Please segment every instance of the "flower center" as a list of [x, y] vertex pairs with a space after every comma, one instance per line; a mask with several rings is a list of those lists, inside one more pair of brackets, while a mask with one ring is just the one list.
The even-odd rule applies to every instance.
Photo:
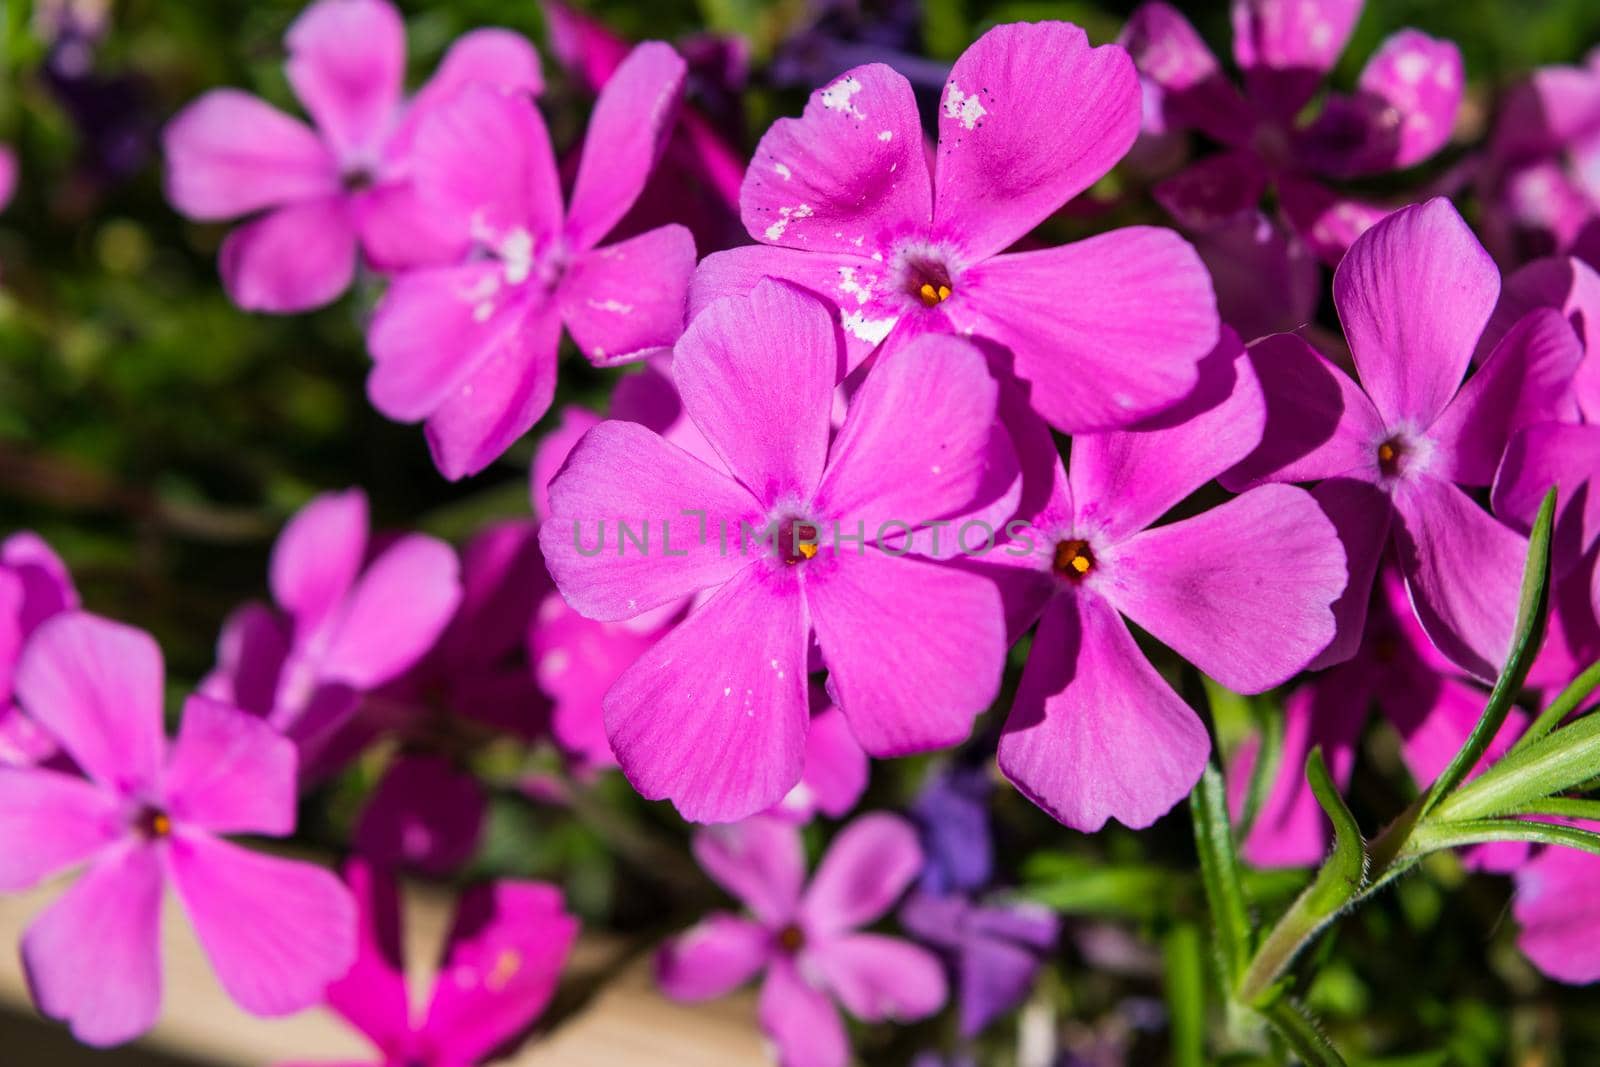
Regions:
[[172, 822], [168, 813], [153, 807], [146, 807], [140, 811], [134, 821], [134, 829], [139, 835], [147, 840], [159, 840], [170, 836], [172, 829]]
[[815, 523], [796, 517], [791, 517], [778, 523], [776, 551], [785, 564], [792, 566], [815, 558], [819, 550], [819, 529]]
[[354, 166], [344, 171], [341, 177], [341, 183], [343, 191], [348, 194], [357, 194], [371, 189], [376, 183], [376, 178], [372, 171], [364, 166]]
[[948, 270], [942, 264], [932, 260], [913, 260], [908, 263], [907, 288], [925, 307], [932, 308], [947, 300], [952, 294], [953, 290]]
[[805, 934], [797, 924], [789, 924], [780, 931], [777, 938], [777, 943], [780, 950], [788, 954], [792, 955], [798, 952], [805, 946]]
[[1088, 542], [1082, 539], [1068, 539], [1058, 543], [1054, 551], [1052, 569], [1057, 575], [1074, 581], [1080, 581], [1095, 568], [1095, 560]]
[[1402, 462], [1406, 453], [1405, 443], [1396, 435], [1384, 441], [1378, 446], [1377, 455], [1380, 470], [1385, 476], [1392, 477], [1400, 473]]

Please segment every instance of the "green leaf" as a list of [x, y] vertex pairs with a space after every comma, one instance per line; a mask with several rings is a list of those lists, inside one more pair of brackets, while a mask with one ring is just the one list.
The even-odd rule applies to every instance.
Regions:
[[1547, 735], [1544, 739], [1506, 756], [1439, 805], [1434, 816], [1445, 821], [1460, 821], [1504, 814], [1569, 790], [1595, 777], [1600, 771], [1600, 716], [1592, 715], [1580, 719]]
[[1288, 998], [1280, 998], [1261, 1013], [1307, 1067], [1346, 1067], [1345, 1061], [1303, 1009]]
[[1519, 807], [1514, 813], [1521, 815], [1540, 815], [1561, 818], [1600, 821], [1600, 799], [1593, 798], [1555, 797], [1547, 797]]
[[1495, 683], [1487, 705], [1464, 745], [1430, 789], [1420, 808], [1424, 817], [1457, 787], [1479, 762], [1502, 725], [1542, 644], [1546, 628], [1551, 566], [1550, 543], [1556, 500], [1555, 490], [1551, 489], [1545, 496], [1530, 534], [1528, 553], [1523, 574], [1517, 620], [1508, 660]]
[[1168, 1008], [1171, 1045], [1171, 1061], [1175, 1067], [1201, 1067], [1205, 1064], [1206, 1014], [1206, 974], [1200, 931], [1194, 923], [1175, 924], [1163, 940], [1165, 991]]
[[1541, 739], [1552, 730], [1558, 726], [1590, 696], [1600, 684], [1600, 661], [1597, 661], [1578, 676], [1538, 717], [1509, 750], [1513, 753]]
[[1455, 822], [1429, 822], [1418, 826], [1407, 843], [1406, 850], [1412, 857], [1435, 851], [1503, 841], [1526, 841], [1538, 844], [1562, 845], [1600, 855], [1600, 833], [1563, 825], [1515, 819], [1483, 819]]
[[1218, 947], [1228, 984], [1235, 985], [1253, 948], [1253, 934], [1228, 815], [1222, 776], [1209, 761], [1200, 781], [1189, 797], [1194, 836], [1206, 896], [1214, 924]]
[[1089, 857], [1054, 853], [1041, 853], [1033, 856], [1024, 864], [1020, 896], [1064, 914], [1119, 919], [1149, 920], [1171, 912], [1174, 894], [1183, 887], [1187, 873], [1149, 865], [1127, 864], [1106, 864]]

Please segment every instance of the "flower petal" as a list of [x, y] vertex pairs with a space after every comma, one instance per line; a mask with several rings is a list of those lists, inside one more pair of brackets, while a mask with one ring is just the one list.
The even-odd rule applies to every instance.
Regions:
[[370, 690], [395, 679], [428, 652], [453, 617], [461, 596], [459, 561], [453, 549], [441, 540], [421, 534], [409, 534], [395, 541], [373, 561], [352, 588], [318, 665], [321, 680], [339, 682], [358, 690]]
[[281, 838], [293, 832], [296, 820], [297, 760], [295, 745], [258, 717], [197, 694], [187, 699], [179, 732], [166, 771], [165, 792], [170, 812], [177, 821], [218, 833], [258, 833]]
[[1521, 929], [1517, 945], [1542, 972], [1555, 980], [1572, 984], [1588, 984], [1600, 979], [1600, 937], [1595, 936], [1600, 924], [1600, 857], [1574, 849], [1551, 847], [1516, 872], [1512, 912]]
[[165, 751], [163, 724], [163, 663], [160, 649], [146, 632], [83, 612], [73, 611], [56, 614], [34, 631], [17, 666], [15, 685], [17, 702], [57, 740], [82, 769], [105, 789], [125, 795], [154, 791], [161, 776]]
[[1218, 227], [1247, 214], [1254, 214], [1271, 177], [1257, 156], [1245, 150], [1221, 153], [1201, 159], [1159, 183], [1152, 191], [1158, 202], [1180, 225], [1188, 229], [1208, 229]]
[[79, 777], [45, 769], [0, 767], [0, 890], [13, 891], [29, 888], [56, 874], [80, 864], [120, 838], [126, 831], [121, 804], [116, 796]]
[[1362, 0], [1232, 0], [1234, 58], [1243, 70], [1253, 103], [1284, 119], [1294, 116], [1311, 97], [1327, 72], [1334, 66], [1345, 47], [1363, 8]]
[[1138, 77], [1128, 53], [1116, 45], [1091, 48], [1082, 28], [1063, 22], [1001, 24], [985, 33], [959, 56], [941, 95], [934, 217], [937, 230], [960, 236], [967, 254], [978, 259], [1003, 251], [1104, 175], [1131, 148], [1140, 130], [1142, 107]]
[[1582, 341], [1586, 356], [1573, 383], [1575, 399], [1586, 421], [1600, 424], [1600, 274], [1581, 259], [1567, 257], [1537, 260], [1508, 277], [1496, 310], [1479, 342], [1478, 359], [1486, 357], [1515, 324], [1534, 308], [1551, 307], [1559, 309], [1566, 315]]
[[1175, 403], [1195, 385], [1197, 364], [1216, 346], [1218, 322], [1210, 278], [1194, 249], [1171, 230], [1131, 226], [1057, 248], [999, 256], [968, 269], [961, 278], [961, 290], [945, 305], [956, 327], [1003, 344], [1014, 353], [1016, 374], [1032, 384], [1033, 407], [1058, 429], [1071, 433], [1121, 428]]
[[337, 163], [313, 130], [256, 97], [230, 88], [207, 92], [182, 110], [166, 127], [161, 137], [167, 162], [166, 195], [179, 212], [197, 220], [219, 220], [233, 218], [280, 205], [338, 195], [340, 187]]
[[1389, 542], [1394, 510], [1388, 494], [1376, 486], [1357, 479], [1331, 478], [1315, 486], [1311, 491], [1320, 508], [1335, 527], [1344, 550], [1348, 579], [1345, 589], [1333, 606], [1336, 628], [1335, 638], [1307, 667], [1311, 670], [1318, 670], [1344, 662], [1354, 656], [1363, 638], [1375, 578]]
[[901, 816], [874, 811], [858, 817], [836, 835], [820, 862], [801, 905], [808, 936], [817, 939], [862, 927], [879, 919], [895, 904], [922, 869], [923, 855], [914, 826]]
[[841, 819], [856, 807], [868, 783], [870, 760], [855, 736], [844, 714], [837, 707], [829, 705], [813, 715], [808, 730], [803, 774], [800, 782], [779, 807], [781, 812], [798, 814], [808, 820], [815, 809], [832, 819]]
[[1496, 516], [1522, 530], [1530, 529], [1547, 490], [1556, 487], [1558, 509], [1553, 551], [1558, 572], [1575, 566], [1600, 539], [1600, 426], [1548, 423], [1527, 428], [1511, 436], [1494, 485], [1491, 502]]
[[801, 777], [809, 712], [806, 693], [807, 609], [791, 572], [778, 572], [758, 560], [740, 571], [688, 617], [639, 658], [614, 684], [604, 703], [607, 734], [618, 763], [636, 790], [648, 799], [671, 799], [683, 817], [692, 821], [732, 821], [760, 812], [780, 800]]
[[392, 1047], [409, 1037], [410, 1020], [401, 944], [400, 900], [396, 880], [384, 869], [354, 858], [345, 866], [345, 880], [355, 904], [357, 949], [354, 963], [345, 975], [327, 987], [327, 1005], [382, 1048]]
[[907, 1022], [925, 1018], [941, 1010], [949, 996], [943, 965], [930, 951], [904, 940], [871, 933], [855, 933], [833, 939], [807, 953], [804, 958], [815, 966], [844, 1009], [858, 1019], [871, 1022], [888, 1021]]
[[342, 603], [360, 571], [367, 547], [369, 530], [368, 501], [362, 489], [349, 490], [319, 494], [299, 510], [282, 529], [274, 545], [269, 566], [269, 582], [275, 602], [294, 619], [295, 625], [305, 633], [319, 629]]
[[1393, 205], [1355, 197], [1335, 190], [1317, 181], [1285, 174], [1278, 178], [1277, 187], [1281, 211], [1304, 243], [1329, 267], [1338, 267], [1354, 242], [1392, 212]]
[[333, 874], [314, 865], [256, 853], [204, 833], [179, 833], [170, 840], [168, 862], [173, 882], [223, 987], [239, 1005], [257, 1016], [282, 1016], [319, 1004], [328, 985], [346, 974], [356, 957], [356, 912], [351, 894]]
[[1113, 608], [1094, 595], [1061, 594], [1047, 605], [999, 744], [999, 767], [1023, 794], [1063, 824], [1085, 832], [1099, 830], [1110, 817], [1132, 828], [1148, 827], [1181, 800], [1197, 782], [1210, 752], [1209, 736], [1196, 715], [1149, 664]]
[[766, 816], [756, 816], [736, 823], [701, 828], [693, 834], [692, 849], [697, 862], [710, 877], [743, 904], [762, 923], [771, 927], [794, 919], [806, 873], [804, 847], [797, 828], [787, 822]]
[[131, 843], [107, 853], [31, 925], [22, 938], [21, 955], [31, 992], [42, 1015], [68, 1022], [75, 1038], [85, 1044], [102, 1048], [127, 1042], [149, 1030], [159, 1016], [162, 988], [160, 934], [163, 876], [161, 859], [154, 849]]
[[421, 120], [433, 109], [449, 101], [468, 85], [477, 82], [538, 97], [545, 87], [540, 58], [534, 45], [522, 34], [509, 30], [490, 27], [471, 30], [462, 34], [453, 41], [433, 74], [412, 97], [397, 129], [387, 146], [391, 155], [406, 152]]
[[288, 203], [230, 232], [220, 249], [219, 268], [230, 300], [244, 310], [274, 313], [292, 313], [310, 310], [332, 302], [347, 289], [354, 275], [357, 256], [357, 237], [347, 204], [341, 196]]
[[758, 241], [796, 249], [864, 256], [885, 247], [894, 232], [905, 225], [925, 225], [932, 219], [932, 190], [925, 145], [910, 82], [886, 65], [872, 64], [852, 69], [811, 94], [801, 118], [777, 119], [759, 142], [740, 191], [741, 216], [748, 233]]
[[405, 28], [398, 11], [384, 0], [318, 0], [298, 16], [286, 34], [286, 74], [296, 94], [339, 157], [345, 162], [376, 162], [383, 138], [397, 120], [406, 60]]
[[697, 1001], [718, 998], [730, 993], [754, 977], [766, 963], [772, 950], [772, 934], [761, 925], [726, 913], [712, 913], [688, 930], [664, 944], [655, 957], [655, 979], [663, 993], [674, 1000]]
[[[1349, 113], [1341, 115], [1341, 97], [1331, 101], [1309, 132], [1314, 140], [1320, 128], [1335, 127], [1343, 148], [1322, 161], [1324, 171], [1345, 177], [1409, 168], [1433, 156], [1449, 141], [1464, 94], [1465, 81], [1461, 54], [1455, 43], [1405, 28], [1387, 38], [1369, 60], [1359, 79], [1359, 93], [1351, 103]], [[1352, 126], [1365, 132], [1352, 150]]]
[[1184, 15], [1168, 3], [1157, 0], [1141, 4], [1131, 15], [1118, 41], [1127, 48], [1141, 74], [1159, 88], [1163, 118], [1169, 126], [1199, 129], [1225, 144], [1240, 144], [1249, 138], [1255, 120], [1244, 100], [1224, 74], [1214, 54]]
[[1395, 212], [1357, 239], [1335, 273], [1334, 296], [1363, 386], [1388, 424], [1410, 424], [1421, 430], [1432, 423], [1458, 389], [1479, 337], [1498, 299], [1500, 281], [1497, 267], [1449, 200], [1437, 198]]
[[451, 874], [464, 865], [476, 852], [486, 815], [487, 800], [482, 786], [472, 773], [457, 768], [440, 755], [403, 753], [393, 761], [368, 799], [357, 824], [355, 842], [360, 853], [386, 866], [411, 868], [436, 877]]
[[564, 321], [579, 349], [595, 364], [607, 366], [634, 361], [675, 343], [683, 332], [688, 284], [696, 263], [693, 238], [683, 226], [672, 224], [578, 256], [569, 267], [558, 292]]
[[292, 621], [260, 602], [251, 602], [240, 606], [225, 619], [217, 641], [217, 663], [202, 680], [196, 691], [212, 699], [268, 718], [275, 709], [278, 684], [290, 653]]
[[761, 1028], [776, 1047], [777, 1067], [848, 1067], [851, 1053], [848, 1036], [839, 1013], [825, 994], [809, 983], [792, 962], [780, 958], [770, 967], [760, 993], [758, 1010]]

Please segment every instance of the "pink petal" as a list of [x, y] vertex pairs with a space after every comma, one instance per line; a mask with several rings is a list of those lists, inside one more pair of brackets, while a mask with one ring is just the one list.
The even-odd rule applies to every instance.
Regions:
[[1404, 169], [1428, 159], [1448, 143], [1464, 95], [1465, 81], [1461, 53], [1455, 44], [1411, 29], [1403, 29], [1387, 38], [1369, 60], [1358, 81], [1361, 93], [1390, 109], [1382, 113], [1383, 122], [1394, 127], [1384, 161], [1387, 169]]
[[143, 631], [83, 612], [71, 611], [52, 616], [33, 633], [18, 664], [15, 679], [16, 699], [34, 720], [45, 728], [89, 776], [107, 790], [126, 795], [150, 792], [160, 779], [165, 749], [163, 726], [163, 665], [160, 647]]
[[1246, 214], [1255, 212], [1271, 176], [1255, 154], [1249, 151], [1239, 150], [1210, 156], [1192, 164], [1155, 187], [1154, 194], [1161, 206], [1183, 226], [1194, 229], [1214, 228]]
[[1197, 364], [1216, 344], [1219, 332], [1211, 279], [1193, 248], [1170, 230], [1132, 226], [1061, 247], [996, 257], [973, 267], [962, 276], [962, 290], [948, 302], [953, 323], [1012, 349], [1017, 374], [1032, 384], [1032, 406], [1059, 430], [1070, 433], [1120, 428], [1176, 402], [1195, 385]]
[[532, 1022], [543, 1011], [553, 995], [578, 930], [578, 921], [565, 912], [561, 892], [550, 884], [505, 880], [474, 888], [462, 896], [424, 1027], [431, 1040], [466, 1063], [477, 1063]]
[[686, 64], [670, 46], [654, 40], [636, 46], [601, 90], [591, 117], [568, 212], [567, 237], [578, 248], [592, 248], [611, 231], [637, 200], [672, 131], [683, 94]]
[[179, 895], [223, 987], [242, 1008], [261, 1017], [291, 1014], [320, 1003], [329, 984], [347, 973], [357, 954], [356, 913], [351, 895], [333, 874], [316, 866], [257, 853], [201, 833], [181, 833], [170, 840], [169, 868]]
[[1118, 40], [1130, 53], [1140, 73], [1159, 87], [1164, 120], [1180, 128], [1195, 127], [1225, 144], [1238, 144], [1249, 138], [1254, 119], [1243, 99], [1225, 76], [1213, 53], [1187, 19], [1172, 5], [1157, 0], [1141, 4], [1130, 17]]
[[1436, 478], [1424, 476], [1402, 483], [1393, 495], [1399, 519], [1395, 534], [1398, 557], [1417, 616], [1434, 645], [1461, 668], [1483, 679], [1494, 679], [1506, 660], [1514, 627], [1527, 541], [1480, 509], [1460, 488]]
[[[578, 443], [550, 488], [551, 515], [541, 528], [540, 543], [549, 571], [568, 603], [588, 617], [606, 620], [626, 619], [726, 581], [751, 562], [739, 543], [740, 523], [759, 529], [767, 522], [757, 502], [739, 484], [633, 422], [608, 421], [594, 428]], [[622, 524], [648, 547], [620, 538]]]
[[592, 410], [575, 405], [567, 405], [558, 411], [559, 424], [541, 435], [535, 451], [530, 476], [530, 490], [534, 517], [542, 522], [550, 513], [548, 490], [550, 484], [561, 470], [572, 450], [586, 433], [601, 422], [602, 418]]
[[879, 758], [948, 747], [968, 737], [974, 720], [997, 696], [1007, 645], [1001, 596], [989, 578], [950, 565], [870, 548], [819, 557], [804, 566], [805, 595], [829, 677], [828, 687], [865, 751]]
[[781, 820], [759, 815], [733, 824], [699, 829], [693, 834], [692, 847], [697, 863], [716, 882], [746, 906], [766, 927], [786, 923], [795, 917], [806, 872], [804, 846], [797, 828]]
[[460, 262], [471, 252], [470, 234], [423, 200], [414, 181], [405, 180], [381, 183], [356, 193], [350, 199], [351, 213], [367, 263], [379, 272], [396, 272]]
[[270, 562], [269, 581], [275, 602], [293, 617], [298, 628], [307, 632], [319, 629], [342, 603], [360, 571], [367, 547], [369, 528], [367, 497], [361, 489], [322, 493], [303, 506], [283, 528], [275, 542]]
[[226, 220], [284, 204], [335, 196], [341, 190], [337, 162], [311, 129], [253, 96], [230, 88], [205, 93], [179, 113], [163, 131], [163, 150], [167, 159], [166, 196], [181, 213], [199, 220]]
[[1578, 333], [1587, 356], [1573, 383], [1575, 398], [1587, 422], [1600, 422], [1600, 274], [1580, 259], [1570, 257], [1538, 260], [1525, 266], [1507, 279], [1498, 305], [1479, 342], [1478, 359], [1486, 357], [1506, 334], [1531, 310], [1541, 307], [1558, 308], [1567, 316]]
[[849, 1014], [868, 1022], [886, 1021], [907, 1022], [928, 1017], [942, 1009], [949, 995], [943, 966], [938, 958], [926, 949], [904, 940], [866, 932], [835, 938], [807, 953], [806, 959], [814, 964], [828, 987]]
[[1345, 477], [1377, 482], [1379, 472], [1377, 449], [1386, 438], [1386, 424], [1358, 385], [1343, 371], [1295, 334], [1279, 334], [1260, 339], [1247, 350], [1265, 397], [1267, 416], [1261, 443], [1251, 454], [1219, 479], [1225, 487], [1235, 491], [1266, 480], [1303, 482]]
[[1314, 487], [1311, 494], [1336, 529], [1345, 554], [1348, 579], [1345, 589], [1333, 606], [1337, 632], [1332, 642], [1308, 665], [1308, 669], [1317, 670], [1345, 662], [1355, 655], [1363, 637], [1375, 576], [1389, 542], [1394, 510], [1388, 494], [1383, 490], [1365, 481], [1346, 478], [1331, 478]]
[[11, 891], [29, 888], [58, 873], [79, 865], [127, 833], [121, 804], [116, 796], [81, 778], [51, 770], [0, 767], [0, 889]]
[[820, 938], [868, 925], [886, 914], [921, 871], [924, 856], [913, 825], [902, 817], [879, 811], [859, 816], [837, 834], [823, 856], [804, 895], [802, 909], [808, 936]]
[[328, 986], [326, 993], [327, 1005], [382, 1048], [394, 1048], [409, 1038], [411, 1028], [402, 954], [400, 901], [396, 881], [390, 874], [361, 860], [352, 860], [345, 867], [345, 879], [356, 907], [356, 957], [346, 974]]
[[1225, 329], [1217, 348], [1200, 364], [1200, 378], [1190, 396], [1176, 407], [1133, 430], [1081, 436], [1074, 441], [1069, 474], [1078, 527], [1114, 540], [1139, 531], [1250, 453], [1260, 443], [1266, 422], [1266, 409], [1261, 387], [1243, 347], [1231, 329]]
[[754, 239], [791, 248], [861, 256], [885, 246], [896, 231], [907, 225], [924, 226], [932, 219], [932, 185], [916, 103], [909, 82], [886, 65], [872, 64], [851, 69], [811, 95], [801, 117], [774, 121], [758, 145], [740, 191], [741, 215], [746, 228]]
[[687, 411], [735, 476], [766, 509], [785, 500], [808, 500], [817, 489], [828, 448], [833, 391], [841, 370], [837, 329], [827, 306], [814, 297], [782, 282], [768, 280], [758, 283], [748, 296], [717, 301], [694, 319], [675, 351], [672, 374]]
[[462, 34], [453, 41], [433, 75], [419, 89], [410, 101], [400, 127], [387, 146], [390, 153], [407, 148], [418, 124], [428, 112], [450, 100], [469, 84], [478, 82], [539, 97], [545, 87], [540, 58], [533, 44], [522, 34], [509, 30], [490, 27], [471, 30]]
[[442, 756], [401, 753], [389, 767], [367, 800], [356, 829], [356, 846], [360, 853], [386, 866], [411, 868], [435, 876], [449, 875], [464, 865], [476, 852], [485, 819], [487, 803], [483, 787], [470, 771], [458, 769]]
[[1431, 424], [1456, 392], [1480, 335], [1499, 297], [1498, 269], [1449, 200], [1439, 198], [1399, 210], [1357, 239], [1335, 274], [1334, 296], [1363, 386], [1388, 424], [1413, 424], [1419, 429]]
[[278, 313], [304, 312], [330, 303], [347, 289], [354, 275], [357, 255], [357, 237], [346, 202], [340, 195], [288, 204], [235, 229], [225, 239], [220, 252], [220, 273], [231, 301], [244, 310]]
[[1551, 847], [1515, 874], [1516, 888], [1511, 910], [1521, 929], [1517, 945], [1543, 973], [1561, 982], [1585, 985], [1600, 980], [1600, 893], [1596, 890], [1600, 867], [1600, 857], [1572, 849]]
[[1334, 67], [1362, 11], [1362, 0], [1233, 0], [1234, 58], [1243, 70], [1253, 101], [1280, 117], [1293, 117], [1314, 93], [1324, 75]]
[[321, 680], [342, 682], [357, 690], [371, 690], [396, 678], [426, 654], [449, 623], [461, 598], [458, 558], [448, 544], [426, 535], [414, 534], [401, 537], [376, 558], [352, 588], [318, 665]]
[[298, 16], [286, 34], [286, 73], [295, 93], [344, 163], [376, 163], [382, 140], [397, 118], [406, 61], [405, 27], [397, 10], [384, 0], [318, 0]]
[[1190, 236], [1211, 274], [1217, 297], [1219, 316], [1248, 342], [1276, 332], [1297, 330], [1312, 321], [1324, 285], [1320, 261], [1296, 234], [1277, 219], [1257, 210]]
[[529, 635], [530, 656], [541, 689], [555, 702], [551, 720], [551, 733], [566, 754], [578, 758], [584, 766], [612, 766], [616, 762], [605, 734], [602, 701], [613, 684], [657, 639], [655, 632], [639, 633], [625, 626], [589, 621], [570, 608], [558, 594], [552, 593], [543, 600]]
[[683, 817], [692, 821], [730, 822], [766, 809], [783, 797], [800, 778], [808, 716], [805, 666], [809, 631], [806, 606], [792, 572], [775, 571], [761, 560], [746, 566], [687, 618], [638, 659], [615, 683], [604, 702], [606, 730], [618, 763], [635, 789], [649, 800], [671, 799]]
[[772, 934], [761, 925], [724, 913], [713, 913], [688, 930], [664, 944], [655, 957], [655, 979], [663, 993], [674, 1000], [699, 1001], [725, 996], [754, 977], [767, 962], [772, 950]]
[[813, 808], [834, 819], [842, 818], [855, 808], [866, 788], [870, 762], [844, 715], [837, 707], [829, 706], [812, 716], [807, 737], [804, 770], [801, 781], [779, 807], [781, 812], [797, 812], [805, 819], [809, 819]]
[[1491, 494], [1496, 516], [1524, 530], [1530, 529], [1544, 496], [1551, 487], [1557, 488], [1558, 507], [1554, 554], [1557, 568], [1572, 567], [1600, 538], [1600, 426], [1548, 423], [1527, 428], [1511, 436]]
[[1187, 794], [1199, 778], [1210, 752], [1209, 736], [1196, 715], [1149, 664], [1115, 611], [1096, 595], [1064, 594], [1053, 597], [1046, 609], [999, 745], [999, 767], [1021, 792], [1059, 821], [1079, 831], [1097, 831], [1111, 817], [1134, 829], [1151, 825]]
[[471, 373], [428, 417], [426, 435], [434, 462], [442, 474], [453, 481], [481, 471], [498, 458], [542, 417], [552, 401], [556, 382], [560, 323], [552, 309], [524, 307], [476, 358]]
[[1430, 432], [1439, 450], [1439, 463], [1432, 469], [1443, 479], [1467, 485], [1492, 484], [1510, 436], [1521, 428], [1558, 419], [1569, 411], [1572, 379], [1583, 357], [1583, 349], [1569, 322], [1556, 310], [1544, 308], [1535, 310], [1513, 327], [1443, 412]]
[[160, 1011], [162, 976], [160, 934], [163, 875], [161, 859], [155, 849], [132, 843], [106, 853], [84, 876], [33, 922], [22, 938], [21, 956], [33, 997], [42, 1015], [69, 1023], [75, 1039], [97, 1048], [118, 1045], [141, 1035], [155, 1023]]
[[215, 700], [267, 718], [274, 711], [278, 685], [290, 652], [292, 622], [264, 604], [251, 602], [240, 606], [225, 619], [217, 643], [217, 664], [202, 680], [196, 691]]
[[987, 31], [957, 59], [941, 96], [934, 218], [938, 229], [962, 236], [967, 254], [979, 259], [1004, 250], [1109, 171], [1134, 143], [1142, 121], [1139, 80], [1127, 52], [1116, 46], [1090, 48], [1084, 31], [1068, 22], [1009, 23]]
[[652, 351], [673, 345], [683, 332], [688, 284], [696, 262], [693, 238], [683, 226], [672, 224], [578, 256], [569, 267], [558, 292], [564, 319], [578, 349], [597, 365], [614, 365], [638, 359]]
[[1281, 211], [1302, 240], [1328, 266], [1337, 267], [1356, 240], [1391, 213], [1393, 205], [1365, 200], [1336, 191], [1317, 181], [1286, 174], [1279, 177], [1277, 187]]
[[297, 762], [295, 746], [260, 718], [197, 694], [187, 698], [179, 734], [173, 746], [166, 773], [165, 790], [169, 811], [177, 821], [218, 833], [258, 833], [281, 838], [293, 832], [296, 820]]
[[758, 1011], [762, 1030], [776, 1047], [777, 1067], [848, 1067], [851, 1053], [848, 1037], [838, 1011], [824, 994], [805, 979], [793, 962], [777, 959], [770, 968], [761, 990]]

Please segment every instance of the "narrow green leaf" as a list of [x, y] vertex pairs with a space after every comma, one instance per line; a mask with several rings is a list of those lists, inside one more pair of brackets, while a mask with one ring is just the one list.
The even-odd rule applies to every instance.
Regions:
[[1429, 822], [1418, 826], [1407, 843], [1407, 852], [1414, 856], [1434, 851], [1502, 841], [1526, 841], [1538, 844], [1560, 845], [1600, 854], [1600, 833], [1558, 824], [1535, 822], [1518, 819], [1485, 819], [1459, 822]]
[[1421, 813], [1426, 816], [1463, 781], [1483, 756], [1502, 725], [1542, 644], [1546, 628], [1550, 578], [1550, 540], [1556, 501], [1555, 489], [1551, 489], [1545, 496], [1530, 534], [1528, 553], [1523, 574], [1517, 620], [1508, 660], [1496, 682], [1484, 711], [1464, 745], [1430, 789], [1422, 806]]
[[1444, 821], [1460, 821], [1504, 814], [1534, 801], [1565, 792], [1594, 778], [1600, 771], [1600, 716], [1590, 715], [1556, 730], [1534, 744], [1508, 755], [1442, 802], [1434, 814]]
[[1210, 762], [1189, 798], [1196, 848], [1199, 856], [1202, 878], [1228, 983], [1233, 987], [1242, 973], [1253, 947], [1253, 936], [1228, 814], [1222, 777]]
[[1600, 661], [1597, 661], [1578, 676], [1535, 720], [1510, 749], [1513, 753], [1539, 740], [1558, 726], [1582, 704], [1600, 685]]
[[1206, 1018], [1206, 992], [1207, 982], [1200, 930], [1194, 923], [1183, 922], [1174, 926], [1163, 940], [1165, 991], [1169, 1015], [1169, 1031], [1171, 1039], [1171, 1061], [1175, 1067], [1201, 1067], [1205, 1064]]
[[1600, 799], [1593, 798], [1555, 797], [1547, 797], [1518, 807], [1513, 814], [1526, 815], [1538, 815], [1554, 817], [1600, 821]]
[[1307, 1067], [1346, 1067], [1345, 1061], [1303, 1009], [1288, 998], [1280, 998], [1261, 1013]]
[[1020, 896], [1065, 914], [1120, 919], [1150, 919], [1170, 911], [1174, 895], [1184, 887], [1188, 873], [1150, 865], [1099, 863], [1089, 858], [1055, 853], [1046, 853], [1033, 856], [1024, 866]]

